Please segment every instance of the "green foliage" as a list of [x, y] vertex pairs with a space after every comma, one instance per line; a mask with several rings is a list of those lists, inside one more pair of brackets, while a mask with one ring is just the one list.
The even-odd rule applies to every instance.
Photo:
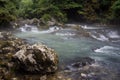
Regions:
[[27, 18], [30, 16], [32, 10], [32, 6], [33, 4], [32, 0], [21, 0], [20, 3], [19, 12], [18, 12], [20, 17]]
[[0, 8], [0, 25], [5, 25], [6, 23], [6, 25], [11, 21], [15, 20], [17, 15], [17, 12], [15, 4], [16, 2], [13, 0], [0, 0], [0, 5], [1, 3]]
[[48, 14], [44, 14], [41, 19], [46, 22], [50, 20], [51, 20], [52, 17]]
[[81, 7], [83, 6], [78, 3], [72, 0], [63, 0], [57, 1], [59, 0], [52, 0], [56, 3], [53, 4], [55, 5], [61, 9], [67, 9], [79, 7]]
[[113, 18], [113, 20], [120, 20], [120, 0], [0, 0], [0, 24], [5, 24], [6, 22], [9, 23], [11, 21], [15, 20], [17, 18], [21, 17], [26, 19], [27, 18], [36, 18], [40, 19], [40, 18], [45, 21], [48, 21], [52, 19], [53, 18], [59, 22], [65, 22], [71, 18], [75, 18], [81, 19], [85, 21], [94, 21], [105, 22], [109, 21], [112, 16]]
[[114, 18], [113, 16], [113, 18], [118, 19], [116, 20], [120, 20], [120, 0], [118, 0], [113, 4], [112, 9]]
[[55, 18], [57, 21], [64, 22], [68, 19], [66, 19], [66, 14], [61, 11], [59, 7], [58, 7], [52, 3], [52, 0], [36, 0], [32, 2], [34, 3], [33, 4], [32, 8], [33, 8], [31, 12], [33, 16], [33, 17], [45, 19], [45, 21], [48, 20], [50, 20], [50, 18]]

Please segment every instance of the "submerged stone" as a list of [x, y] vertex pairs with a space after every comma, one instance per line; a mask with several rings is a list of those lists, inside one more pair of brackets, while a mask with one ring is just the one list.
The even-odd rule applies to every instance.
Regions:
[[85, 58], [81, 58], [78, 62], [73, 63], [71, 66], [75, 68], [83, 67], [86, 66], [90, 65], [95, 62], [94, 59], [93, 59], [89, 57], [83, 57]]

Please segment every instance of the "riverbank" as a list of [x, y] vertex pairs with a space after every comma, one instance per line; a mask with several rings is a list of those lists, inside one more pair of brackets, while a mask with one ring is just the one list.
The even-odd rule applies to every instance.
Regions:
[[[109, 27], [113, 28], [112, 27], [118, 28], [117, 27], [119, 28], [120, 25], [119, 24], [105, 23], [99, 23], [101, 22], [97, 23], [93, 22], [89, 23], [85, 22], [69, 21], [65, 23], [61, 23], [57, 21], [54, 19], [47, 21], [46, 22], [42, 20], [35, 18], [31, 19], [19, 19], [14, 22], [11, 22], [11, 24], [10, 28], [14, 28], [12, 29], [18, 28], [27, 24], [28, 25], [32, 25], [36, 26], [41, 29], [47, 29], [52, 26], [56, 26], [65, 28], [66, 27], [70, 27], [74, 25], [75, 26], [84, 26], [85, 25], [89, 26], [93, 26], [96, 27], [94, 26], [99, 27], [106, 27], [111, 28]], [[67, 24], [71, 24], [72, 25], [67, 25]]]

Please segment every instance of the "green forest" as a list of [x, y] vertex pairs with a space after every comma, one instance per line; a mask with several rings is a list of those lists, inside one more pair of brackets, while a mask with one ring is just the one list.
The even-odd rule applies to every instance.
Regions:
[[46, 21], [50, 20], [52, 18], [56, 19], [59, 22], [66, 22], [70, 20], [82, 22], [98, 22], [114, 24], [118, 24], [120, 19], [120, 0], [0, 0], [0, 25], [5, 25], [12, 21], [14, 21], [20, 18], [27, 19], [37, 18], [38, 19], [42, 19]]

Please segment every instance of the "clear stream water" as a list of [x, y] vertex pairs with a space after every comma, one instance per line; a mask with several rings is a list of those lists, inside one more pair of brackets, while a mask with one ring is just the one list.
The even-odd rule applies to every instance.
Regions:
[[65, 29], [59, 28], [56, 26], [54, 26], [50, 28], [47, 30], [41, 30], [36, 27], [37, 26], [26, 25], [20, 28], [16, 31], [15, 36], [19, 37], [20, 38], [24, 39], [29, 42], [32, 43], [42, 43], [54, 49], [57, 53], [59, 57], [60, 63], [60, 65], [65, 66], [72, 63], [74, 61], [80, 58], [81, 57], [90, 57], [96, 60], [96, 62], [100, 62], [101, 65], [106, 66], [110, 69], [113, 69], [119, 72], [120, 70], [120, 28], [110, 28], [102, 27], [86, 26], [82, 26], [83, 29], [90, 34], [90, 37], [79, 36], [80, 34], [79, 35], [80, 30], [78, 30], [67, 28]]

